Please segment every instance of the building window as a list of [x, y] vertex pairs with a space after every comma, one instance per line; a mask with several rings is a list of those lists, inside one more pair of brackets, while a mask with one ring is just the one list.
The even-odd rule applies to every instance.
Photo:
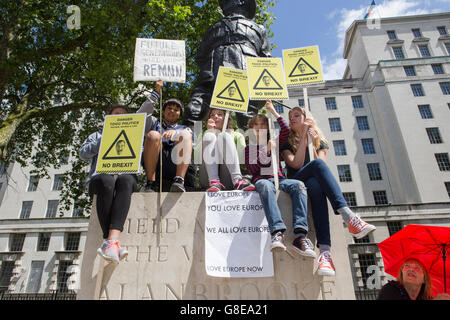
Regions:
[[337, 156], [343, 156], [347, 155], [346, 149], [345, 142], [344, 140], [334, 140], [333, 143], [335, 154]]
[[421, 38], [422, 36], [421, 32], [419, 28], [416, 28], [412, 29], [412, 32], [415, 38]]
[[387, 224], [388, 229], [390, 237], [391, 236], [395, 234], [395, 233], [399, 231], [403, 228], [402, 226], [402, 222], [400, 221], [388, 221]]
[[432, 119], [433, 117], [433, 115], [431, 109], [429, 105], [420, 105], [418, 106], [420, 114], [423, 120], [424, 119]]
[[367, 116], [358, 116], [357, 118], [356, 116], [357, 126], [358, 124], [358, 129], [363, 131], [364, 130], [369, 130], [370, 128], [368, 123], [368, 119]]
[[444, 70], [442, 64], [433, 64], [431, 65], [433, 70], [434, 74], [444, 74]]
[[443, 143], [439, 130], [440, 129], [436, 127], [434, 128], [426, 128], [427, 134], [431, 144], [436, 144]]
[[46, 218], [55, 218], [58, 208], [59, 200], [49, 200], [46, 214]]
[[450, 82], [442, 82], [444, 83], [440, 83], [440, 86], [442, 91], [444, 95], [450, 95]]
[[26, 234], [24, 233], [13, 233], [15, 234], [11, 234], [10, 242], [10, 246], [9, 250], [12, 252], [18, 252], [22, 251], [25, 238]]
[[353, 108], [357, 109], [358, 108], [363, 108], [364, 106], [362, 98], [362, 96], [352, 96], [352, 98]]
[[28, 219], [30, 216], [31, 210], [33, 205], [33, 201], [23, 201], [22, 204], [22, 209], [20, 215], [20, 219]]
[[74, 204], [72, 215], [72, 217], [83, 217], [84, 215], [84, 210], [82, 206], [81, 206], [79, 201], [75, 201]]
[[0, 274], [0, 292], [6, 292], [11, 282], [11, 279], [15, 265], [15, 261], [2, 261], [1, 265]]
[[387, 205], [388, 203], [388, 201], [386, 191], [382, 190], [384, 191], [373, 191], [373, 194], [375, 205]]
[[447, 153], [439, 153], [435, 154], [435, 157], [440, 171], [450, 171], [450, 165], [449, 154]]
[[80, 232], [70, 232], [72, 233], [67, 233], [66, 236], [65, 250], [68, 251], [77, 251], [79, 246], [80, 236], [81, 235]]
[[411, 84], [411, 88], [414, 96], [418, 97], [419, 96], [425, 96], [423, 88], [421, 84]]
[[446, 51], [447, 49], [447, 54], [450, 55], [450, 41], [449, 43], [445, 43]]
[[349, 165], [339, 165], [337, 166], [339, 178], [340, 182], [351, 182], [352, 180], [351, 174], [350, 167]]
[[388, 30], [387, 33], [389, 40], [397, 40], [396, 32], [393, 30]]
[[367, 166], [369, 177], [371, 181], [380, 180], [382, 180], [381, 172], [380, 168], [379, 163], [368, 163]]
[[298, 106], [301, 107], [305, 107], [305, 104], [304, 99], [298, 99]]
[[439, 35], [447, 35], [447, 31], [445, 26], [438, 26], [437, 29], [439, 33]]
[[368, 138], [366, 139], [361, 139], [363, 150], [364, 154], [374, 154], [376, 153], [374, 145], [373, 140], [372, 138]]
[[445, 186], [449, 197], [450, 199], [450, 182], [445, 182]]
[[30, 176], [29, 182], [27, 190], [27, 192], [33, 192], [37, 190], [38, 182], [39, 184], [39, 177], [37, 176]]
[[336, 101], [334, 97], [330, 97], [332, 98], [325, 98], [326, 109], [329, 110], [336, 110], [337, 108], [337, 106]]
[[50, 241], [51, 237], [51, 233], [39, 233], [38, 239], [37, 250], [38, 251], [48, 251]]
[[40, 289], [41, 284], [41, 280], [45, 261], [32, 261], [31, 264], [31, 269], [27, 286], [26, 291], [26, 293], [38, 293]]
[[73, 263], [72, 261], [59, 261], [59, 264], [57, 276], [57, 287], [56, 291], [59, 293], [66, 293], [69, 291], [68, 288], [68, 281], [71, 274], [69, 272], [70, 268]]
[[54, 182], [52, 190], [55, 191], [60, 191], [62, 189], [63, 185], [63, 175], [59, 174], [56, 174], [54, 177]]
[[404, 69], [406, 76], [416, 76], [416, 74], [414, 66], [404, 66]]
[[357, 206], [356, 195], [354, 192], [343, 192], [343, 196], [349, 207], [350, 206]]
[[342, 131], [340, 120], [340, 118], [329, 118], [330, 131], [333, 132], [337, 132]]
[[403, 59], [405, 58], [402, 47], [393, 47], [393, 52], [396, 59]]

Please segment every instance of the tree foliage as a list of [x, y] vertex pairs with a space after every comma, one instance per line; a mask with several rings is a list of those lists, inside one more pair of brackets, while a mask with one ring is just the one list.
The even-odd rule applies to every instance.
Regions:
[[[0, 0], [0, 94], [1, 98], [0, 119], [0, 160], [6, 163], [17, 162], [23, 166], [33, 165], [36, 169], [33, 174], [48, 178], [48, 167], [60, 168], [64, 163], [63, 159], [69, 159], [72, 169], [64, 175], [65, 186], [62, 191], [63, 208], [68, 209], [72, 199], [78, 199], [81, 206], [86, 207], [89, 202], [85, 195], [84, 180], [86, 176], [86, 163], [79, 160], [78, 149], [89, 134], [100, 129], [107, 108], [113, 103], [121, 103], [137, 109], [145, 98], [145, 92], [153, 87], [153, 83], [133, 83], [133, 69], [135, 42], [136, 37], [167, 39], [180, 39], [186, 41], [187, 72], [185, 84], [166, 83], [163, 93], [165, 97], [173, 96], [188, 102], [197, 72], [195, 61], [196, 50], [207, 28], [220, 19], [222, 15], [217, 0], [128, 0], [60, 1], [52, 2], [37, 0]], [[256, 21], [265, 25], [271, 36], [270, 27], [274, 18], [270, 10], [276, 0], [257, 0], [258, 7]], [[81, 25], [79, 29], [68, 27], [68, 20], [73, 13], [66, 10], [71, 4], [79, 7]]]

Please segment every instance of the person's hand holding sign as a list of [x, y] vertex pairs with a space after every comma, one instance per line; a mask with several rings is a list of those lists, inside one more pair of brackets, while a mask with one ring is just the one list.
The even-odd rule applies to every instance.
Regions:
[[158, 80], [157, 82], [156, 80], [155, 87], [155, 91], [160, 95], [161, 95], [161, 91], [164, 84], [163, 80]]
[[215, 129], [216, 127], [216, 125], [214, 119], [210, 118], [210, 120], [209, 118], [206, 124], [207, 129]]
[[162, 139], [163, 138], [169, 141], [169, 140], [173, 140], [174, 137], [177, 132], [176, 130], [169, 130], [165, 131], [162, 135]]
[[278, 119], [280, 116], [275, 109], [275, 108], [271, 100], [269, 99], [267, 99], [266, 102], [265, 107], [269, 113], [270, 112], [275, 118], [276, 119]]

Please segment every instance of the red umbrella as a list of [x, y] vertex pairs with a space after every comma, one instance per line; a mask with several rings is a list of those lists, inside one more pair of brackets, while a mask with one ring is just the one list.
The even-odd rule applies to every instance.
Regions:
[[401, 265], [409, 258], [415, 258], [422, 262], [426, 268], [432, 280], [432, 295], [443, 292], [447, 292], [447, 287], [450, 286], [450, 261], [447, 261], [450, 253], [450, 227], [443, 227], [420, 225], [408, 225], [390, 237], [378, 244], [380, 250], [384, 261], [385, 272], [397, 278]]

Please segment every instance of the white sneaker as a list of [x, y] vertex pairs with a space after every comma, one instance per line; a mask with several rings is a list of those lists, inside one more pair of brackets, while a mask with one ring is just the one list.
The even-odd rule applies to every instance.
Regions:
[[330, 251], [326, 250], [320, 253], [318, 260], [318, 267], [317, 274], [323, 276], [335, 276], [335, 268], [332, 260]]
[[272, 236], [271, 241], [270, 249], [271, 251], [278, 250], [286, 251], [286, 247], [284, 244], [284, 236], [282, 232], [280, 231], [278, 232]]

